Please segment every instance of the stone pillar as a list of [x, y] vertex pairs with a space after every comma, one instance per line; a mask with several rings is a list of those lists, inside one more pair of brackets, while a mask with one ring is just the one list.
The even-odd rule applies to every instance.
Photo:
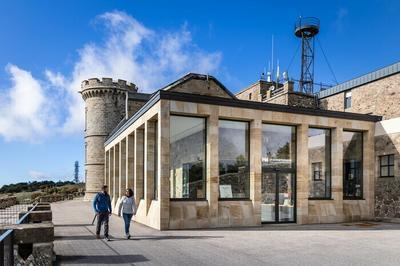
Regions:
[[207, 158], [206, 167], [206, 183], [207, 187], [206, 193], [209, 206], [209, 211], [208, 215], [209, 219], [209, 227], [218, 227], [218, 209], [219, 187], [219, 122], [218, 120], [219, 110], [217, 106], [210, 106], [210, 115], [207, 120], [207, 141], [206, 145], [207, 151], [206, 160]]
[[108, 186], [109, 188], [110, 184], [110, 175], [109, 177], [110, 169], [110, 152], [108, 149], [104, 154], [105, 165], [104, 172], [104, 184]]
[[108, 189], [111, 199], [114, 195], [113, 196], [114, 189], [114, 183], [115, 178], [114, 175], [115, 159], [114, 161], [115, 155], [115, 149], [116, 148], [112, 147], [110, 149], [110, 164], [109, 175], [110, 179], [109, 184], [109, 191]]
[[363, 133], [363, 197], [366, 202], [366, 208], [361, 208], [361, 219], [374, 219], [375, 195], [375, 142], [374, 140], [375, 130], [374, 126], [370, 126], [369, 130]]
[[169, 228], [170, 200], [170, 186], [169, 182], [170, 174], [170, 149], [170, 109], [169, 102], [164, 100], [160, 100], [160, 107], [158, 115], [158, 135], [157, 133], [158, 141], [158, 153], [157, 151], [158, 159], [158, 198], [160, 206], [160, 230], [165, 230]]
[[107, 162], [106, 163], [108, 164], [107, 173], [107, 185], [110, 192], [111, 183], [112, 179], [112, 168], [111, 161], [112, 163], [112, 158], [111, 153], [112, 155], [112, 149], [110, 149], [106, 152], [108, 152]]
[[331, 161], [331, 188], [332, 198], [335, 204], [336, 214], [338, 221], [342, 221], [344, 219], [343, 214], [343, 127], [337, 127], [332, 130], [331, 146], [332, 152], [331, 151], [332, 156]]
[[308, 221], [308, 209], [309, 187], [309, 183], [308, 154], [308, 124], [302, 124], [297, 127], [297, 152], [296, 156], [297, 164], [297, 172], [296, 177], [297, 181], [296, 192], [297, 198], [296, 202], [297, 210], [297, 224], [306, 224]]
[[126, 139], [123, 139], [119, 144], [120, 147], [119, 160], [120, 165], [119, 166], [120, 173], [119, 186], [119, 194], [118, 196], [119, 198], [125, 195], [126, 185]]
[[154, 121], [145, 121], [145, 136], [144, 155], [145, 153], [144, 162], [144, 197], [146, 205], [146, 214], [150, 208], [151, 202], [154, 198], [154, 142], [155, 132]]
[[116, 144], [114, 147], [114, 179], [113, 190], [112, 205], [114, 206], [118, 199], [119, 193], [119, 184], [120, 174], [119, 167], [120, 149], [119, 144]]
[[141, 128], [135, 130], [134, 139], [134, 152], [135, 156], [134, 167], [134, 192], [136, 204], [139, 204], [140, 200], [144, 198], [144, 189], [143, 187], [144, 183], [143, 179], [144, 175], [144, 169], [143, 165], [144, 161], [144, 130]]
[[[259, 119], [250, 122], [250, 198], [253, 204], [254, 222], [256, 224], [261, 224], [261, 186], [262, 164], [262, 121]], [[261, 114], [255, 114], [254, 118], [255, 117], [261, 117]]]
[[129, 188], [133, 189], [134, 183], [134, 134], [129, 134], [126, 138], [126, 180], [127, 188]]

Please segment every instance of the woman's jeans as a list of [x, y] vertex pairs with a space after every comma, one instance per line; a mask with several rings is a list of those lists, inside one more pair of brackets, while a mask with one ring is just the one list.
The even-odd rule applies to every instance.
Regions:
[[133, 216], [133, 214], [123, 213], [123, 217], [125, 225], [125, 234], [128, 235], [129, 233], [130, 223]]

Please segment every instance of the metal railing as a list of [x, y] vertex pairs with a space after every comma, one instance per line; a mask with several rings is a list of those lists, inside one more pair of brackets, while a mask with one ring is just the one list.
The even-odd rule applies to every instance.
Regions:
[[32, 204], [29, 204], [26, 203], [22, 204], [18, 204], [2, 209], [0, 209], [0, 225], [8, 225], [15, 224], [18, 222], [19, 218], [19, 213], [23, 211], [26, 211], [29, 206], [32, 206]]
[[[14, 247], [13, 240], [14, 234], [13, 229], [6, 229], [8, 230], [4, 230], [0, 236], [0, 266], [10, 266], [14, 265]], [[15, 225], [16, 224], [22, 224], [27, 222], [27, 219], [30, 213], [35, 210], [35, 209], [38, 204], [36, 203], [27, 213], [20, 218], [18, 218], [19, 214], [19, 212], [18, 211], [17, 218]], [[30, 205], [24, 205], [25, 209], [19, 211], [27, 211], [27, 207]]]

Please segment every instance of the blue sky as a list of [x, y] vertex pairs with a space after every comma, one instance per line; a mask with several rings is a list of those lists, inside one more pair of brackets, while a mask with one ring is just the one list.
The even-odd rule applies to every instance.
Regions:
[[[399, 25], [400, 1], [190, 1], [53, 1], [1, 1], [0, 32], [0, 147], [0, 185], [12, 182], [46, 179], [50, 177], [57, 180], [72, 178], [74, 161], [78, 160], [83, 166], [83, 103], [77, 91], [81, 80], [96, 76], [105, 76], [126, 79], [137, 84], [142, 91], [152, 91], [178, 78], [189, 71], [194, 71], [212, 74], [234, 92], [257, 80], [270, 59], [272, 34], [275, 41], [275, 58], [279, 59], [281, 69], [286, 70], [300, 42], [293, 36], [293, 24], [298, 16], [318, 16], [321, 21], [321, 32], [318, 36], [339, 83], [400, 60], [400, 29]], [[320, 50], [317, 45], [315, 72], [315, 80], [333, 84], [334, 80]], [[300, 58], [298, 53], [288, 73], [293, 78], [298, 78]]]

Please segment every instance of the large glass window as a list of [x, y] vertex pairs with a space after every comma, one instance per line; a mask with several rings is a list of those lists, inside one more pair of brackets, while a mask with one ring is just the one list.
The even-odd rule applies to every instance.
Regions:
[[293, 169], [295, 166], [295, 154], [296, 134], [294, 126], [290, 126], [270, 124], [263, 124], [263, 133], [262, 160], [262, 164], [263, 168], [282, 169]]
[[308, 144], [309, 166], [309, 181], [310, 186], [309, 197], [312, 198], [331, 198], [331, 137], [330, 130], [328, 129], [309, 128], [308, 135]]
[[205, 118], [177, 116], [170, 116], [170, 194], [171, 198], [180, 199], [203, 199], [206, 197], [205, 192], [205, 169], [206, 131], [205, 126], [206, 122]]
[[352, 199], [353, 198], [362, 198], [362, 183], [363, 151], [363, 141], [362, 132], [343, 131], [343, 175], [344, 173], [343, 182], [343, 192], [344, 198]]
[[221, 199], [226, 198], [249, 198], [249, 123], [247, 122], [232, 121], [226, 120], [219, 120], [219, 196]]

